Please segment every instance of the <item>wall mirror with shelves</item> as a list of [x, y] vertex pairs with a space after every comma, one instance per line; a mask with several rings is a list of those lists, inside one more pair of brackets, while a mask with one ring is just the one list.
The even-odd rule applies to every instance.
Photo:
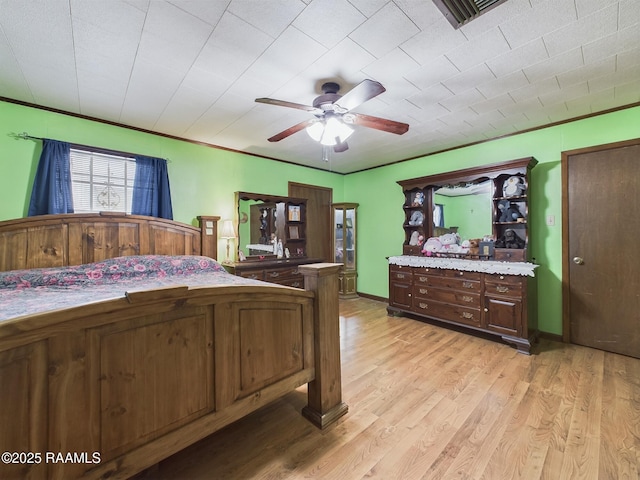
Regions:
[[403, 248], [403, 255], [421, 255], [423, 242], [430, 237], [443, 235], [450, 232], [457, 233], [462, 240], [492, 236], [495, 240], [495, 247], [502, 250], [495, 254], [497, 260], [523, 261], [528, 258], [527, 248], [529, 235], [528, 224], [529, 208], [528, 195], [530, 170], [538, 162], [532, 157], [520, 159], [411, 179], [397, 182], [403, 189], [405, 200], [403, 207], [405, 215], [403, 226], [405, 237]]
[[247, 192], [236, 192], [238, 247], [238, 258], [245, 261], [261, 261], [267, 259], [292, 258], [302, 258], [306, 257], [305, 227], [306, 223], [306, 199]]

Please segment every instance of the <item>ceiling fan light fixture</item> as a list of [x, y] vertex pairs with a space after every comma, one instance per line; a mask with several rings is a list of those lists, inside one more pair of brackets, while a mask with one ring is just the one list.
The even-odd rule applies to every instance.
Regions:
[[330, 117], [326, 122], [326, 124], [322, 138], [320, 141], [323, 145], [334, 146], [339, 143], [343, 143], [350, 137], [354, 130], [335, 117]]
[[317, 121], [306, 127], [306, 131], [313, 140], [320, 142], [324, 131], [324, 127], [323, 122]]
[[330, 117], [325, 122], [319, 121], [315, 122], [307, 127], [306, 130], [311, 138], [325, 146], [334, 146], [340, 143], [344, 143], [351, 135], [354, 131], [354, 129], [350, 127], [337, 118], [335, 117]]

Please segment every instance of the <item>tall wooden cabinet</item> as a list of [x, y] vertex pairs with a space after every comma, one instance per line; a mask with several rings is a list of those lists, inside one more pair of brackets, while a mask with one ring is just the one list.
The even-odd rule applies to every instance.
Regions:
[[343, 264], [339, 274], [339, 292], [342, 298], [353, 297], [357, 295], [357, 269], [356, 246], [356, 215], [358, 203], [337, 203], [332, 205], [333, 226], [334, 262]]
[[[530, 263], [529, 200], [530, 172], [537, 162], [533, 157], [397, 182], [402, 186], [404, 194], [404, 232], [403, 255], [389, 258], [389, 300], [388, 313], [393, 314], [407, 314], [498, 336], [503, 340], [516, 346], [519, 352], [528, 354], [537, 336], [537, 306], [535, 269], [537, 265]], [[476, 185], [487, 194], [474, 202], [473, 198], [465, 204], [472, 216], [474, 211], [487, 211], [486, 230], [495, 240], [489, 254], [432, 252], [427, 256], [422, 253], [424, 240], [443, 231], [450, 232], [467, 231], [463, 221], [457, 225], [436, 225], [438, 215], [435, 194], [442, 187], [475, 189]], [[461, 215], [448, 215], [460, 221]], [[447, 212], [439, 213], [447, 218]]]

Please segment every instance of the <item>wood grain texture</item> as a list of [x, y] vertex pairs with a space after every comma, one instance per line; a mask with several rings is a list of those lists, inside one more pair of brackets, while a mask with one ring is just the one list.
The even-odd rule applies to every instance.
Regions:
[[298, 479], [349, 480], [377, 478], [386, 480], [437, 479], [533, 480], [540, 479], [603, 480], [640, 477], [640, 360], [629, 357], [543, 339], [535, 345], [531, 356], [520, 355], [510, 346], [413, 320], [386, 316], [385, 303], [360, 298], [340, 301], [340, 327], [343, 398], [350, 412], [324, 431], [317, 430], [299, 417], [298, 412], [305, 404], [305, 386], [162, 462], [149, 478], [164, 480], [180, 478], [216, 480], [229, 479]]
[[204, 255], [217, 259], [217, 222], [219, 217], [200, 217], [201, 228], [168, 220], [145, 216], [117, 214], [105, 212], [100, 214], [71, 214], [34, 216], [0, 222], [0, 271], [31, 268], [45, 268], [90, 263], [120, 256], [153, 254], [164, 255]]

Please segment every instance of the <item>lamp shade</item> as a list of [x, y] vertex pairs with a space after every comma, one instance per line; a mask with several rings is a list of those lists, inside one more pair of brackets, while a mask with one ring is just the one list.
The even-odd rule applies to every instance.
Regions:
[[235, 238], [235, 231], [233, 223], [231, 220], [224, 220], [222, 224], [221, 232], [220, 233], [220, 237], [224, 239], [230, 239]]
[[345, 142], [354, 130], [339, 119], [333, 116], [332, 116], [323, 121], [319, 121], [315, 122], [306, 128], [307, 133], [315, 140], [326, 146], [335, 146], [336, 144]]

